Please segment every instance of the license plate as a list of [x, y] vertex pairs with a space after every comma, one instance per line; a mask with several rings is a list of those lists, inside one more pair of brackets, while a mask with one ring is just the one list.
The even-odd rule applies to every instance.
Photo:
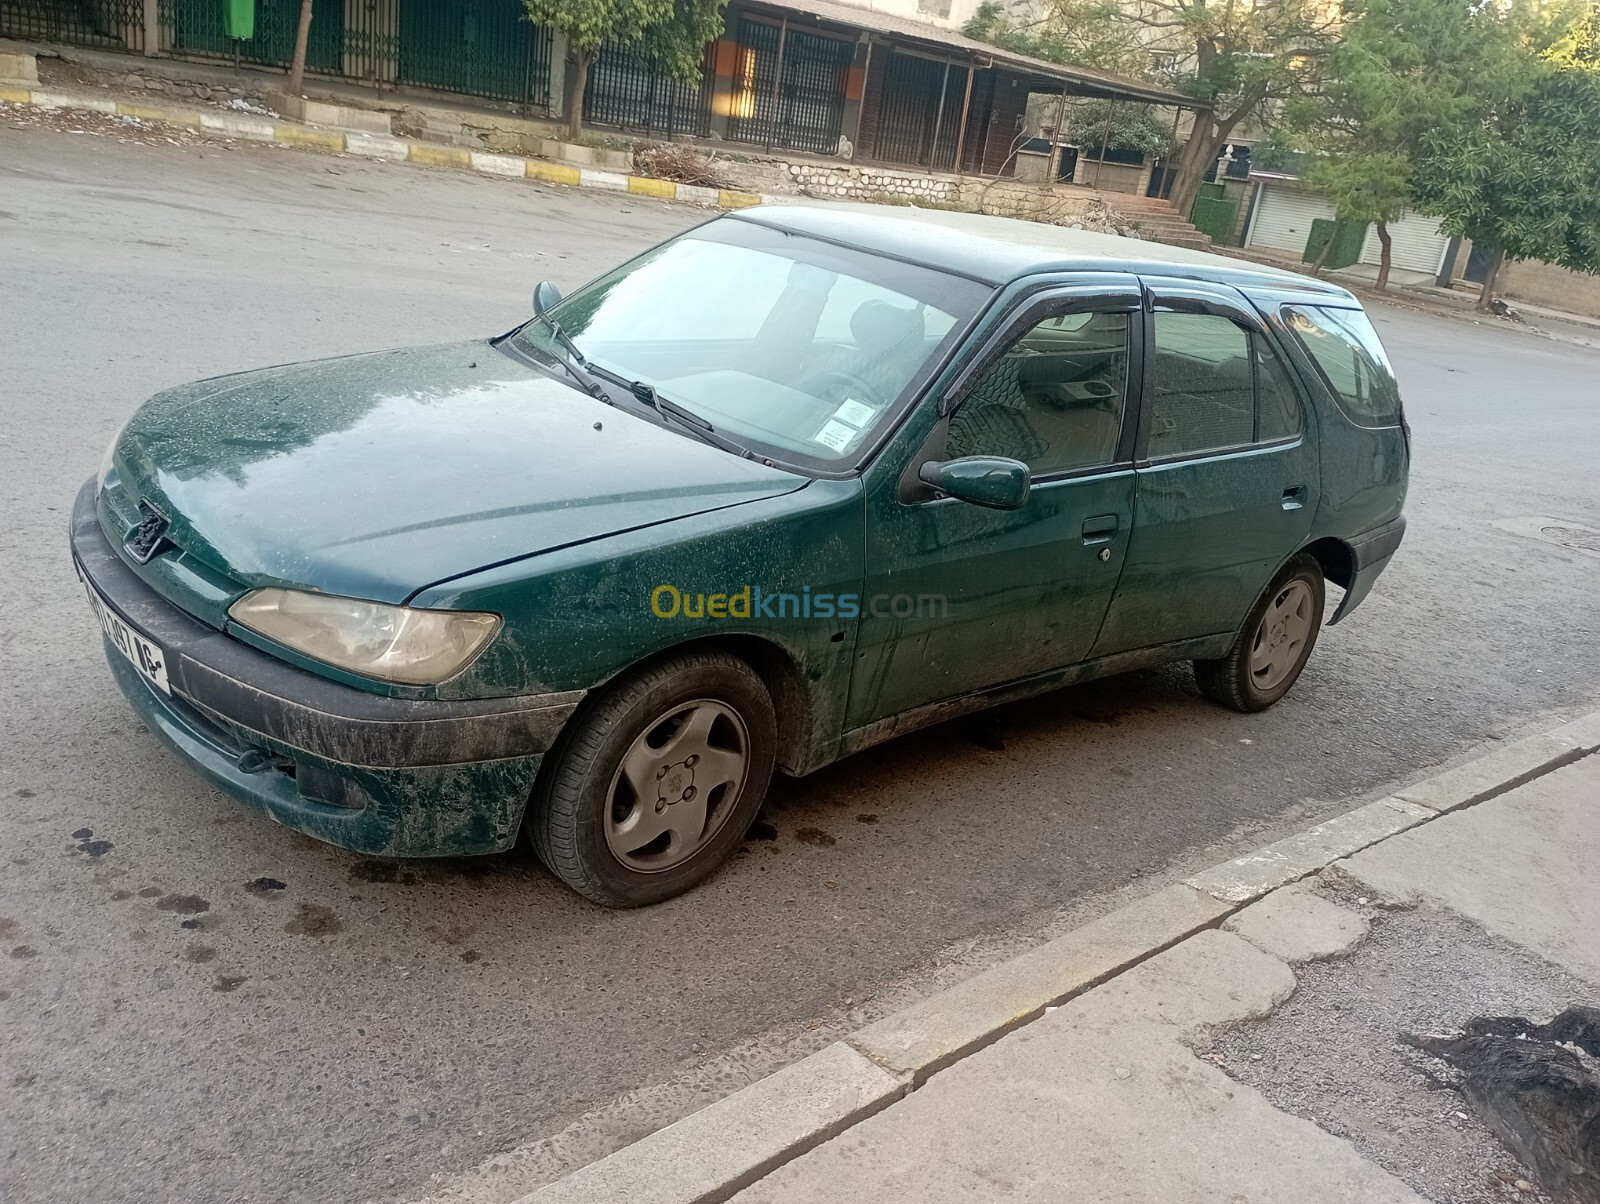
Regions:
[[90, 606], [111, 643], [140, 673], [146, 681], [165, 693], [170, 694], [165, 655], [161, 647], [136, 631], [120, 617], [80, 571], [79, 576], [84, 585]]

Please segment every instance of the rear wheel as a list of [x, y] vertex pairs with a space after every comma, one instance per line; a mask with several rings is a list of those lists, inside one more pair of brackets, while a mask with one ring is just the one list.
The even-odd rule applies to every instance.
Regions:
[[718, 650], [683, 653], [615, 682], [563, 738], [541, 778], [525, 822], [542, 861], [577, 893], [608, 907], [633, 907], [658, 902], [689, 889], [713, 871], [741, 841], [761, 805], [771, 775], [776, 738], [773, 706], [763, 682], [747, 664]]
[[1252, 609], [1227, 655], [1215, 660], [1196, 660], [1194, 666], [1196, 681], [1202, 693], [1215, 702], [1243, 712], [1263, 711], [1281, 699], [1295, 683], [1314, 647], [1322, 624], [1325, 589], [1320, 563], [1307, 554], [1294, 558], [1275, 578]]

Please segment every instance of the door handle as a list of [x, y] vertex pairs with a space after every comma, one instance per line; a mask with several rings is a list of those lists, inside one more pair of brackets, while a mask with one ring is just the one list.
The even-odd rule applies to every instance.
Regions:
[[1293, 511], [1303, 507], [1306, 495], [1306, 488], [1303, 484], [1285, 489], [1282, 495], [1282, 508], [1286, 511]]
[[1083, 543], [1088, 547], [1109, 542], [1118, 528], [1119, 520], [1117, 515], [1104, 515], [1085, 519], [1082, 526]]

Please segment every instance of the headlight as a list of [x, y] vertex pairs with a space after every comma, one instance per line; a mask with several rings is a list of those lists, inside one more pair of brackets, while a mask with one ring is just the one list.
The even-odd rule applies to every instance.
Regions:
[[122, 435], [123, 428], [119, 427], [107, 446], [98, 470], [96, 481], [97, 492], [104, 490], [107, 477], [112, 471], [114, 467], [114, 454]]
[[502, 622], [497, 614], [417, 609], [355, 599], [272, 587], [247, 594], [230, 606], [229, 616], [247, 628], [316, 659], [361, 675], [403, 684], [424, 685], [442, 682], [463, 670], [495, 636]]

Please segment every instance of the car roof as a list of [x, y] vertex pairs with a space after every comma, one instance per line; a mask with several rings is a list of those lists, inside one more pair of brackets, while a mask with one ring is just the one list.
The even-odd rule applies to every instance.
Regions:
[[882, 254], [997, 286], [1033, 274], [1062, 271], [1117, 271], [1209, 281], [1244, 289], [1266, 288], [1278, 293], [1293, 292], [1351, 303], [1355, 299], [1346, 289], [1291, 272], [1186, 248], [1038, 222], [978, 214], [900, 206], [827, 202], [812, 204], [765, 204], [735, 212], [731, 217]]

